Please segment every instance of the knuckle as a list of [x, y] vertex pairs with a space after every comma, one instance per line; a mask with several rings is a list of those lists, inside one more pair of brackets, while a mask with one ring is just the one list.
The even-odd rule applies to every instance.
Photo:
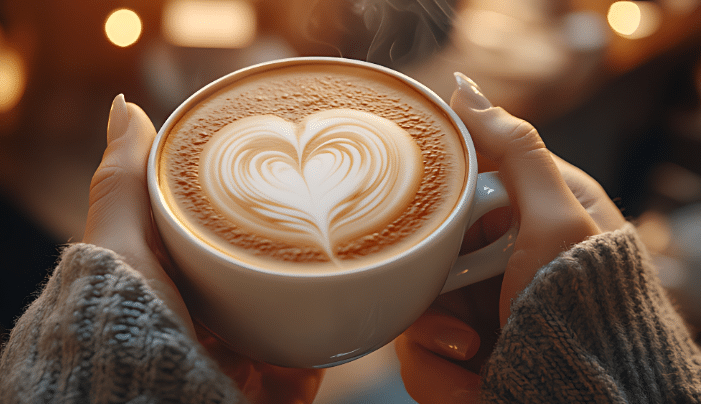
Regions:
[[95, 201], [103, 198], [112, 192], [117, 188], [119, 183], [118, 179], [122, 170], [120, 167], [112, 166], [101, 166], [96, 171], [91, 179], [90, 188], [90, 195], [91, 205]]
[[107, 196], [116, 192], [120, 192], [127, 184], [135, 182], [138, 183], [143, 183], [143, 178], [128, 170], [121, 166], [115, 165], [102, 164], [96, 171], [91, 180], [90, 187], [90, 202], [91, 204], [98, 200], [103, 199]]
[[521, 155], [525, 155], [533, 153], [539, 154], [548, 152], [545, 145], [536, 128], [528, 122], [524, 120], [520, 120], [518, 124], [514, 126], [508, 136], [509, 147], [506, 149], [508, 150]]

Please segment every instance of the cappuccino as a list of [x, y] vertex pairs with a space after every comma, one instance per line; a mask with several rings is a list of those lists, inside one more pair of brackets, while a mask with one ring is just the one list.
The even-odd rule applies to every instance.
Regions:
[[183, 226], [195, 237], [237, 260], [265, 270], [320, 271], [353, 269], [395, 257], [425, 239], [446, 220], [457, 204], [466, 182], [466, 152], [460, 132], [440, 108], [425, 95], [392, 76], [367, 68], [324, 62], [311, 64], [280, 66], [241, 77], [202, 101], [184, 114], [168, 133], [158, 155], [158, 184], [168, 206]]

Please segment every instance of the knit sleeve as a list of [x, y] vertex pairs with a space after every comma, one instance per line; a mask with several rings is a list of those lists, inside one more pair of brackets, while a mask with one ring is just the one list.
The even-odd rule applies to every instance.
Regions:
[[60, 262], [41, 293], [17, 322], [3, 351], [0, 362], [0, 403], [113, 403], [118, 402], [159, 403], [237, 403], [244, 401], [232, 381], [222, 373], [200, 344], [189, 337], [180, 321], [150, 289], [143, 278], [111, 251], [86, 244], [75, 244], [64, 251]]
[[594, 403], [701, 403], [701, 353], [681, 319], [666, 296], [634, 227], [629, 224], [621, 230], [594, 237], [576, 246], [540, 270], [533, 281], [512, 304], [512, 315], [503, 329], [495, 351], [483, 370], [482, 398], [483, 402]]

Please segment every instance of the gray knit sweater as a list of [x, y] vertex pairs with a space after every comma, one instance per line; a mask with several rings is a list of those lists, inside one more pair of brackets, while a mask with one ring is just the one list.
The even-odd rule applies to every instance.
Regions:
[[181, 322], [150, 289], [143, 278], [111, 251], [86, 244], [75, 244], [64, 250], [61, 261], [46, 284], [41, 294], [18, 320], [0, 357], [0, 404], [25, 403], [239, 403], [242, 397], [229, 378], [224, 375], [199, 343], [189, 338]]
[[502, 332], [496, 348], [483, 372], [483, 401], [508, 403], [701, 403], [701, 352], [662, 288], [648, 256], [632, 225], [627, 224], [622, 230], [594, 237], [576, 246], [540, 270], [533, 281], [512, 305], [512, 314]]
[[[486, 402], [611, 403], [672, 403], [701, 402], [701, 353], [659, 284], [634, 228], [628, 224], [624, 229], [595, 237], [579, 244], [539, 271], [535, 279], [513, 304], [513, 312], [483, 373], [482, 399]], [[209, 403], [242, 402], [241, 395], [199, 344], [188, 337], [178, 319], [148, 287], [143, 279], [112, 252], [83, 243], [69, 246], [41, 294], [18, 321], [0, 358], [0, 403], [32, 403], [55, 402]]]

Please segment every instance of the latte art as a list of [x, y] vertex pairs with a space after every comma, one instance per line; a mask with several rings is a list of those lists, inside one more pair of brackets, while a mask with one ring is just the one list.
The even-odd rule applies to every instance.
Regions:
[[173, 123], [159, 151], [158, 178], [165, 202], [186, 231], [193, 237], [232, 259], [263, 270], [309, 273], [347, 271], [368, 267], [397, 256], [425, 241], [452, 213], [463, 191], [468, 170], [462, 136], [449, 117], [426, 95], [387, 74], [362, 67], [342, 65], [334, 62], [286, 65], [237, 77], [196, 102]]
[[331, 261], [336, 261], [334, 250], [337, 246], [361, 236], [380, 230], [397, 218], [413, 200], [422, 179], [424, 170], [421, 150], [411, 135], [392, 121], [371, 113], [349, 109], [334, 109], [311, 114], [297, 124], [273, 115], [261, 115], [242, 118], [223, 127], [210, 138], [200, 156], [199, 172], [200, 184], [215, 210], [233, 223], [270, 239], [316, 245], [326, 253]]

